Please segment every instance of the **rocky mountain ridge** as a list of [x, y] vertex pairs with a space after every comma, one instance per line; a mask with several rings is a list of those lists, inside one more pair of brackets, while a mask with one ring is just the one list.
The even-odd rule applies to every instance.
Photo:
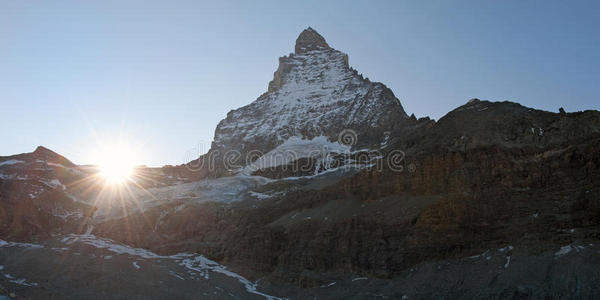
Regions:
[[[57, 170], [80, 170], [55, 154], [47, 166], [57, 168], [51, 175], [38, 174], [21, 181], [22, 175], [44, 166], [30, 157], [45, 153], [0, 158], [0, 239], [44, 239], [74, 233], [87, 233], [166, 256], [182, 253], [199, 253], [252, 280], [250, 285], [272, 295], [302, 299], [320, 297], [337, 299], [385, 297], [396, 298], [599, 298], [596, 279], [600, 277], [597, 256], [600, 234], [600, 112], [593, 110], [569, 113], [541, 111], [512, 102], [496, 102], [472, 99], [436, 121], [407, 115], [396, 97], [382, 84], [369, 82], [349, 67], [347, 55], [331, 48], [323, 37], [310, 28], [299, 34], [294, 55], [283, 57], [268, 90], [255, 101], [231, 112], [217, 127], [212, 150], [191, 165], [143, 171], [154, 179], [133, 192], [96, 197], [103, 192], [92, 175]], [[56, 202], [72, 211], [78, 208], [93, 212], [91, 199], [119, 199], [102, 215], [90, 213], [81, 218], [66, 218], [59, 227], [52, 209]], [[235, 162], [227, 168], [213, 169], [193, 168], [213, 154], [236, 150], [241, 157], [254, 149], [261, 152], [249, 162]], [[56, 179], [62, 184], [48, 192], [27, 198], [23, 186]], [[341, 132], [353, 133], [350, 144], [339, 138]], [[79, 208], [79, 201], [66, 202], [70, 195], [86, 205]], [[36, 218], [21, 218], [28, 213]], [[281, 155], [292, 151], [296, 156]]]

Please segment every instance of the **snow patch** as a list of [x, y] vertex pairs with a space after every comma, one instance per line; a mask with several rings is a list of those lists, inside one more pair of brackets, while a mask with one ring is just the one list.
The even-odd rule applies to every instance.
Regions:
[[[165, 256], [159, 255], [147, 250], [139, 248], [133, 248], [129, 246], [118, 244], [112, 240], [104, 238], [100, 238], [93, 235], [81, 235], [69, 234], [60, 241], [69, 245], [76, 243], [83, 243], [98, 248], [107, 250], [119, 254], [125, 254], [139, 257], [147, 259], [172, 259], [180, 265], [197, 272], [208, 279], [209, 271], [223, 274], [236, 279], [245, 286], [246, 290], [250, 293], [262, 296], [268, 299], [282, 299], [280, 298], [265, 294], [257, 291], [257, 284], [252, 282], [240, 275], [226, 269], [226, 267], [201, 255], [193, 253], [182, 253], [169, 256]], [[135, 262], [133, 266], [137, 268]]]
[[267, 199], [272, 197], [274, 196], [270, 195], [253, 191], [250, 191], [249, 194], [254, 197], [260, 200]]
[[143, 189], [132, 187], [131, 192], [123, 196], [122, 202], [112, 206], [111, 201], [98, 201], [98, 209], [93, 217], [98, 221], [120, 218], [132, 213], [139, 212], [143, 212], [148, 209], [154, 207], [167, 203], [170, 204], [178, 204], [180, 199], [185, 199], [186, 203], [175, 209], [178, 211], [193, 203], [216, 202], [222, 202], [227, 203], [239, 201], [246, 199], [248, 191], [259, 187], [274, 180], [268, 178], [257, 176], [250, 176], [238, 175], [238, 176], [208, 179], [176, 185], [157, 188]]
[[22, 278], [18, 279], [10, 280], [10, 282], [20, 285], [27, 286], [38, 286], [38, 283], [31, 282], [27, 282], [25, 278]]
[[489, 251], [490, 250], [486, 250], [486, 251], [480, 254], [471, 256], [469, 258], [473, 259], [485, 256]]
[[19, 247], [31, 249], [35, 249], [44, 248], [44, 246], [37, 244], [30, 243], [10, 242], [5, 241], [0, 239], [0, 247]]
[[169, 274], [179, 279], [184, 280], [186, 279], [175, 272], [171, 270], [170, 269]]
[[38, 181], [54, 189], [56, 189], [60, 187], [62, 190], [66, 190], [66, 186], [65, 186], [57, 179], [53, 179], [49, 181], [43, 180], [41, 179]]
[[325, 158], [330, 152], [343, 153], [350, 152], [350, 146], [344, 145], [337, 142], [331, 142], [326, 136], [318, 136], [311, 139], [303, 139], [297, 136], [293, 136], [280, 145], [265, 154], [252, 163], [242, 169], [240, 174], [249, 175], [258, 170], [263, 169], [274, 168], [283, 165], [289, 164], [301, 158]]
[[184, 266], [189, 269], [194, 270], [202, 274], [205, 274], [206, 279], [208, 275], [208, 270], [226, 275], [227, 276], [237, 279], [239, 282], [243, 284], [248, 292], [262, 296], [268, 299], [282, 299], [277, 297], [276, 297], [262, 293], [257, 290], [257, 284], [252, 282], [238, 274], [237, 274], [226, 269], [226, 267], [219, 264], [201, 255], [189, 254], [178, 254], [171, 257], [174, 258], [189, 257], [182, 260], [181, 263]]
[[125, 245], [117, 244], [113, 241], [109, 239], [101, 238], [95, 236], [91, 234], [87, 235], [80, 235], [70, 234], [63, 238], [61, 242], [66, 244], [71, 245], [77, 242], [89, 245], [98, 248], [107, 250], [117, 254], [127, 254], [132, 256], [136, 256], [144, 258], [160, 258], [163, 257], [147, 250], [140, 248], [133, 248]]
[[83, 213], [79, 210], [75, 211], [68, 211], [62, 208], [55, 208], [51, 211], [53, 215], [62, 219], [65, 221], [69, 218], [72, 217], [76, 219], [80, 219], [83, 217]]
[[23, 163], [25, 162], [21, 160], [11, 159], [12, 160], [8, 160], [6, 161], [0, 162], [0, 166], [7, 165], [11, 165]]
[[352, 282], [360, 280], [366, 280], [369, 278], [367, 277], [357, 277], [355, 278], [354, 279], [353, 277]]
[[[38, 283], [30, 282], [26, 282], [28, 281], [24, 278], [17, 279], [17, 278], [10, 274], [6, 273], [4, 273], [3, 276], [8, 279], [9, 279], [9, 282], [14, 283], [19, 285], [28, 286], [38, 286]], [[0, 271], [4, 270], [4, 266], [0, 265]]]
[[563, 256], [569, 253], [573, 250], [573, 247], [571, 245], [567, 245], [562, 247], [561, 246], [560, 250], [555, 253], [555, 258], [558, 258]]

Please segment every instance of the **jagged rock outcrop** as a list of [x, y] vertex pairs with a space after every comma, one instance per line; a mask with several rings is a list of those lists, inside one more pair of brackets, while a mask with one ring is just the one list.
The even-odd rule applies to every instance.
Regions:
[[312, 28], [309, 27], [303, 31], [296, 40], [295, 51], [296, 54], [301, 54], [309, 52], [315, 50], [324, 50], [331, 49], [324, 38]]

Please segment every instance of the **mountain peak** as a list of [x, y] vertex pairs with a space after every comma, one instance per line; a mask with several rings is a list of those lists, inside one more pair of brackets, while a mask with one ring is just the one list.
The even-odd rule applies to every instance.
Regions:
[[[268, 85], [268, 91], [260, 96], [254, 102], [232, 111], [217, 125], [210, 155], [217, 155], [232, 150], [239, 151], [242, 158], [256, 150], [266, 154], [293, 138], [299, 137], [309, 140], [325, 136], [330, 142], [340, 138], [340, 133], [347, 129], [361, 136], [355, 147], [368, 147], [381, 144], [387, 132], [400, 127], [408, 117], [399, 101], [390, 89], [380, 83], [370, 81], [349, 66], [347, 54], [331, 48], [322, 36], [310, 27], [300, 33], [296, 43], [295, 55], [279, 57], [279, 65]], [[248, 161], [242, 164], [247, 166]]]
[[42, 160], [49, 162], [61, 164], [65, 166], [72, 167], [76, 165], [61, 155], [47, 148], [42, 146], [38, 146], [33, 153], [32, 152], [34, 158]]
[[39, 154], [45, 153], [55, 155], [57, 154], [53, 151], [43, 146], [38, 146], [34, 151], [34, 153]]
[[296, 54], [302, 54], [309, 51], [314, 50], [326, 49], [330, 49], [330, 48], [326, 41], [317, 31], [310, 27], [302, 31], [296, 40], [295, 51]]

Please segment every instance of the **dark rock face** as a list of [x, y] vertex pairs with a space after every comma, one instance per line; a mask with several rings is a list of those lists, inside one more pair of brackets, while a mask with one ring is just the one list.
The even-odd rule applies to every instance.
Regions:
[[303, 31], [296, 40], [295, 51], [296, 54], [302, 54], [314, 50], [321, 50], [330, 49], [330, 48], [325, 39], [318, 33], [310, 27], [309, 27]]
[[0, 157], [0, 238], [5, 239], [17, 240], [26, 239], [37, 236], [47, 237], [54, 232], [78, 232], [80, 224], [84, 224], [86, 218], [95, 210], [90, 206], [74, 201], [66, 190], [66, 186], [86, 178], [88, 174], [64, 157], [40, 145], [34, 152], [5, 157]]
[[[600, 112], [589, 111], [564, 115], [534, 110], [509, 102], [476, 101], [457, 108], [433, 125], [427, 120], [415, 121], [410, 131], [401, 130], [392, 134], [387, 150], [403, 149], [406, 154], [405, 169], [368, 170], [334, 180], [324, 177], [317, 177], [304, 182], [280, 181], [265, 186], [260, 192], [285, 191], [282, 195], [260, 200], [224, 204], [214, 203], [199, 204], [177, 214], [170, 205], [128, 220], [132, 235], [122, 222], [110, 222], [99, 226], [100, 233], [135, 245], [161, 251], [198, 251], [218, 260], [249, 276], [264, 277], [276, 286], [286, 283], [302, 288], [300, 294], [350, 275], [398, 280], [414, 269], [465, 258], [453, 272], [509, 269], [508, 273], [498, 278], [485, 293], [499, 297], [508, 291], [540, 296], [577, 295], [577, 291], [568, 289], [566, 281], [556, 279], [552, 287], [544, 287], [545, 281], [522, 271], [543, 264], [555, 265], [558, 270], [566, 267], [551, 255], [567, 245], [597, 245], [600, 233]], [[435, 293], [437, 284], [424, 282], [434, 274], [419, 273], [423, 280], [410, 279], [413, 284], [431, 288], [419, 294], [405, 293], [419, 297], [453, 295], [450, 286], [438, 286], [446, 292]], [[487, 252], [497, 253], [508, 245], [516, 249], [486, 263], [492, 266], [471, 265], [467, 257]], [[174, 211], [174, 216], [153, 228], [144, 221], [147, 216], [158, 216], [162, 210]], [[465, 280], [453, 287], [464, 288], [463, 294], [476, 294], [477, 280]], [[590, 280], [595, 274], [582, 272], [584, 295], [594, 295]], [[440, 272], [440, 278], [451, 281], [453, 274]], [[286, 172], [275, 172], [267, 175], [276, 178]], [[385, 295], [400, 297], [398, 289]], [[518, 280], [530, 282], [530, 286], [521, 287]], [[507, 265], [510, 256], [518, 261]], [[152, 237], [142, 234], [153, 230]]]

